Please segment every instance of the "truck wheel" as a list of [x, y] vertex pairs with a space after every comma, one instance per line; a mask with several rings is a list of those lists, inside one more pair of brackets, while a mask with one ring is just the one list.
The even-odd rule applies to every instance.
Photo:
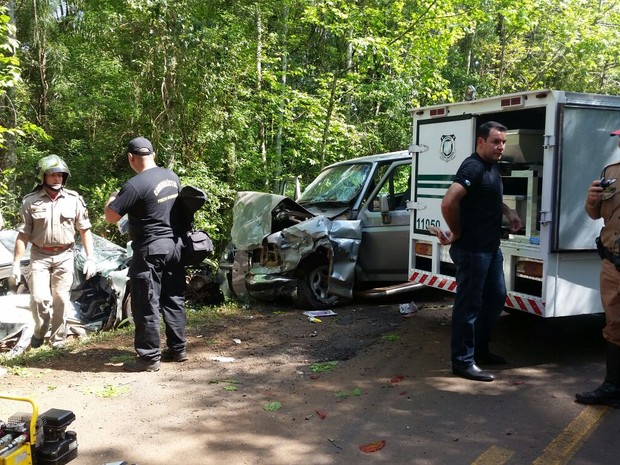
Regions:
[[300, 308], [308, 308], [318, 310], [326, 309], [338, 305], [341, 299], [336, 296], [330, 296], [327, 292], [328, 286], [329, 266], [325, 259], [313, 258], [301, 264], [297, 270], [297, 289], [295, 301], [296, 306]]

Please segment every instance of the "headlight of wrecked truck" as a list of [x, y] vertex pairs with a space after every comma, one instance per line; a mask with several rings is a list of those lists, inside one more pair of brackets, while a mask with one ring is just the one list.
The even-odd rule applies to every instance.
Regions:
[[259, 252], [254, 254], [254, 263], [260, 263], [262, 266], [271, 268], [272, 267], [279, 267], [282, 263], [282, 258], [279, 246], [274, 243], [267, 243], [267, 244], [254, 252]]

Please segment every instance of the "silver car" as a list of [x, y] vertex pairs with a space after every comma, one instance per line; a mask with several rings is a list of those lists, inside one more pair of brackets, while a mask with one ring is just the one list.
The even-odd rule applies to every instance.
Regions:
[[232, 240], [220, 263], [220, 268], [226, 277], [225, 283], [233, 294], [241, 298], [275, 299], [281, 296], [291, 297], [298, 308], [326, 309], [352, 297], [356, 292], [373, 286], [407, 282], [408, 260], [409, 215], [406, 202], [410, 200], [411, 174], [411, 157], [407, 150], [346, 160], [326, 167], [307, 187], [296, 201], [280, 195], [255, 192], [239, 192], [233, 210]]

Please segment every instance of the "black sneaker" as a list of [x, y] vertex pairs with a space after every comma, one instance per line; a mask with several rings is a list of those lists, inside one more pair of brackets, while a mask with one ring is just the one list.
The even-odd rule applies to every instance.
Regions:
[[30, 344], [31, 348], [35, 349], [41, 347], [44, 341], [45, 340], [37, 338], [34, 336], [31, 337], [31, 342]]
[[188, 360], [188, 356], [186, 350], [174, 351], [168, 348], [161, 352], [161, 360], [165, 362], [184, 362]]
[[138, 357], [134, 359], [123, 363], [123, 370], [131, 372], [154, 372], [159, 371], [160, 367], [160, 361], [151, 361]]
[[620, 408], [620, 387], [607, 381], [593, 391], [580, 393], [576, 394], [576, 402], [584, 404], [597, 405], [608, 405], [616, 408]]

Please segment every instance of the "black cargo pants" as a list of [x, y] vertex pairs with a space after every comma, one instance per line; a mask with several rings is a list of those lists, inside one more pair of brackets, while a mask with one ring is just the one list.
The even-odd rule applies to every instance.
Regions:
[[185, 303], [185, 268], [180, 263], [182, 243], [180, 238], [161, 238], [145, 245], [135, 244], [128, 274], [130, 280], [131, 306], [135, 327], [135, 349], [139, 357], [149, 361], [155, 361], [161, 359], [160, 334], [160, 312], [164, 321], [167, 346], [173, 351], [178, 352], [184, 350], [186, 345], [185, 328], [186, 324]]

